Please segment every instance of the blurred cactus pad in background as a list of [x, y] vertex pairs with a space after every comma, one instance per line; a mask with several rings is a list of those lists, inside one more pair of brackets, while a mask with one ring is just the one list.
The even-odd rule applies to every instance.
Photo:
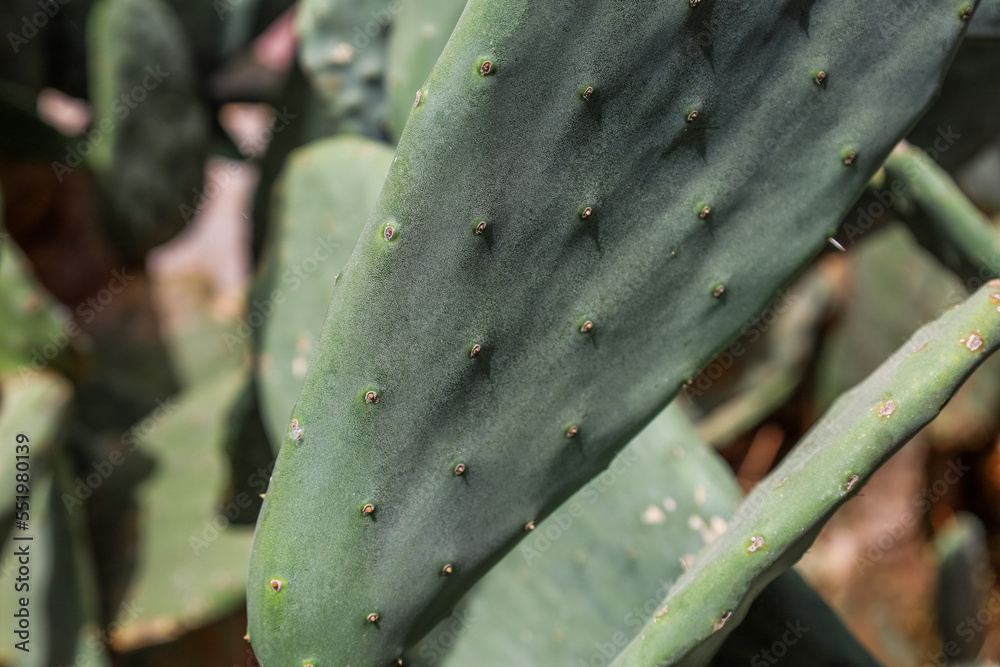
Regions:
[[1000, 356], [1000, 198], [1000, 0], [3, 0], [0, 12], [0, 394], [0, 667], [511, 667], [998, 665], [1000, 660]]

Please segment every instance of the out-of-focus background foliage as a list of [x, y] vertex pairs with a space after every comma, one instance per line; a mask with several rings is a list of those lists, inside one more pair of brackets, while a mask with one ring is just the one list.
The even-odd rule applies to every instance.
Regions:
[[[377, 192], [337, 171], [336, 152], [294, 151], [316, 140], [349, 131], [389, 142], [405, 120], [391, 103], [394, 77], [385, 67], [385, 40], [404, 30], [440, 42], [432, 24], [403, 25], [406, 13], [360, 13], [343, 31], [368, 30], [348, 79], [299, 65], [299, 35], [316, 27], [287, 0], [3, 0], [0, 11], [0, 191], [3, 203], [0, 248], [0, 527], [6, 539], [0, 569], [0, 665], [255, 666], [245, 635], [244, 587], [253, 523], [268, 479], [275, 441], [295, 397], [284, 389], [302, 378], [317, 331], [299, 331], [294, 309], [282, 310], [269, 287], [299, 290], [309, 311], [323, 311], [337, 268], [309, 258], [323, 242], [313, 235], [276, 241], [283, 215], [338, 218], [333, 201], [371, 201]], [[746, 490], [762, 478], [839, 394], [865, 377], [921, 324], [963, 299], [977, 278], [964, 285], [918, 244], [897, 217], [908, 209], [874, 184], [836, 236], [847, 252], [825, 252], [729, 350], [705, 370], [680, 400], [705, 439], [719, 449]], [[1000, 358], [979, 370], [941, 415], [834, 518], [798, 567], [869, 649], [888, 665], [932, 664], [953, 627], [938, 602], [937, 587], [961, 588], [970, 571], [984, 592], [1000, 569]], [[969, 36], [936, 104], [908, 138], [946, 168], [980, 209], [1000, 224], [1000, 51], [996, 37]], [[32, 654], [17, 653], [7, 627], [14, 606], [11, 532], [32, 535]], [[27, 531], [13, 527], [13, 444], [17, 432], [31, 435], [31, 504]], [[991, 614], [965, 648], [964, 658], [1000, 659], [1000, 620]], [[351, 57], [313, 38], [302, 62], [335, 62]], [[342, 189], [302, 211], [293, 187], [316, 193]], [[385, 172], [392, 151], [361, 156], [372, 173]], [[280, 175], [291, 166], [319, 176], [284, 184]], [[355, 242], [338, 238], [342, 256]]]

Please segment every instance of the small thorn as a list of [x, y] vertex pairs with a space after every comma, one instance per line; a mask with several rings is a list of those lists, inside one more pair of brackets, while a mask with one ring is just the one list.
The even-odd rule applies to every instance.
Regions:
[[362, 515], [367, 517], [372, 515], [375, 511], [375, 507], [372, 503], [367, 503], [362, 509]]
[[762, 536], [752, 536], [748, 551], [752, 553], [759, 549], [763, 546], [764, 540]]
[[266, 494], [262, 493], [260, 493], [259, 496], [262, 499], [264, 499]]
[[688, 123], [693, 122], [698, 118], [699, 114], [698, 110], [693, 110], [687, 115], [686, 119]]
[[586, 334], [591, 332], [594, 328], [594, 323], [590, 320], [586, 320], [582, 325], [579, 332]]
[[850, 151], [844, 156], [843, 161], [844, 166], [851, 166], [854, 162], [858, 154], [854, 151]]
[[482, 348], [480, 344], [474, 344], [470, 351], [470, 357], [473, 358], [477, 356], [481, 352]]
[[848, 480], [845, 486], [845, 492], [849, 492], [857, 482], [859, 478], [858, 475], [852, 475]]
[[249, 633], [246, 633], [243, 637], [244, 641], [250, 642], [250, 638]]
[[703, 207], [699, 213], [699, 217], [703, 219], [707, 218], [708, 216], [711, 212], [711, 207], [707, 205]]
[[441, 571], [441, 574], [445, 576], [450, 575], [455, 571], [453, 565], [449, 563], [444, 566]]
[[821, 70], [821, 71], [817, 72], [813, 79], [816, 84], [822, 86], [826, 82], [827, 76], [827, 72]]
[[366, 393], [365, 397], [366, 403], [371, 404], [377, 404], [380, 400], [378, 395], [376, 391], [371, 390]]
[[455, 476], [459, 476], [463, 475], [466, 471], [467, 467], [465, 463], [458, 463], [454, 468], [453, 472]]
[[722, 284], [717, 284], [713, 290], [712, 295], [715, 298], [721, 298], [725, 291], [725, 286]]
[[535, 528], [535, 523], [534, 521], [530, 521], [525, 525], [524, 530], [527, 532], [533, 531]]
[[276, 593], [280, 592], [282, 586], [282, 582], [277, 579], [272, 579], [269, 584], [272, 591]]
[[582, 99], [585, 101], [589, 101], [594, 91], [594, 88], [589, 86], [582, 92]]
[[579, 432], [579, 427], [576, 425], [572, 425], [567, 429], [565, 434], [567, 438], [572, 438], [576, 436]]
[[494, 70], [492, 61], [487, 60], [482, 63], [479, 71], [482, 76], [487, 76], [491, 74]]
[[420, 90], [419, 89], [416, 93], [415, 100], [413, 107], [416, 108], [420, 103], [422, 95], [422, 91]]
[[378, 613], [373, 612], [369, 614], [368, 614], [366, 618], [367, 622], [370, 623], [377, 623], [379, 619], [379, 617]]
[[593, 211], [592, 207], [588, 206], [581, 211], [580, 215], [581, 219], [587, 219], [593, 212]]
[[482, 220], [478, 222], [475, 228], [475, 235], [483, 235], [486, 229], [487, 225], [486, 220]]
[[970, 6], [967, 7], [961, 12], [960, 17], [963, 21], [967, 20], [971, 17], [974, 9]]
[[828, 238], [828, 242], [841, 252], [846, 252], [846, 248], [841, 244], [834, 238]]
[[690, 0], [689, 5], [692, 9], [697, 7], [700, 4], [701, 0]]
[[386, 241], [390, 241], [394, 238], [395, 230], [392, 225], [386, 225], [383, 234]]

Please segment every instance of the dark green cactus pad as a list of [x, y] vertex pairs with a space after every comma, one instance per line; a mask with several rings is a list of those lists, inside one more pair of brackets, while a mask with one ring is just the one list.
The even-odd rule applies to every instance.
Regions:
[[[208, 133], [207, 115], [197, 95], [195, 74], [187, 38], [179, 21], [164, 0], [99, 0], [95, 5], [87, 26], [91, 100], [94, 106], [94, 119], [88, 163], [98, 177], [104, 208], [102, 219], [110, 241], [122, 255], [133, 260], [176, 234], [193, 217], [200, 202]], [[75, 166], [68, 161], [58, 171]]]
[[742, 502], [725, 534], [706, 548], [665, 599], [671, 613], [648, 623], [614, 664], [618, 667], [645, 667], [649, 665], [704, 665], [735, 625], [741, 621], [760, 590], [801, 558], [828, 519], [871, 478], [876, 470], [936, 416], [967, 377], [1000, 346], [1000, 279], [986, 284], [958, 308], [950, 310], [918, 331], [862, 383], [843, 395], [782, 461]]
[[[334, 292], [326, 324], [294, 412], [300, 437], [286, 438], [258, 524], [248, 583], [249, 626], [255, 650], [264, 665], [388, 664], [444, 617], [465, 591], [540, 521], [599, 471], [722, 348], [824, 244], [854, 199], [932, 96], [964, 27], [959, 3], [811, 4], [732, 6], [720, 3], [578, 2], [570, 6], [524, 0], [472, 0], [426, 84], [429, 95], [411, 114], [378, 204]], [[453, 577], [440, 574], [447, 561], [456, 564]]]
[[350, 257], [374, 205], [393, 157], [392, 148], [378, 142], [350, 136], [314, 142], [294, 152], [286, 163], [285, 171], [276, 185], [273, 211], [275, 243], [271, 283], [264, 289], [257, 290], [249, 305], [249, 317], [260, 316], [260, 354], [257, 365], [264, 423], [276, 449], [289, 433], [289, 418], [304, 381], [338, 276]]
[[974, 14], [968, 31], [967, 38], [977, 40], [991, 40], [995, 42], [1000, 39], [1000, 0], [982, 0]]
[[385, 138], [387, 111], [385, 85], [386, 49], [389, 35], [399, 9], [399, 0], [304, 0], [297, 10], [296, 25], [300, 40], [300, 62], [313, 87], [324, 101], [327, 114], [338, 121], [340, 131], [376, 138]]
[[977, 614], [984, 608], [991, 610], [995, 604], [989, 597], [994, 595], [985, 526], [976, 516], [968, 513], [960, 513], [934, 537], [934, 546], [939, 562], [938, 588], [936, 602], [937, 624], [947, 656], [954, 661], [974, 661], [981, 649], [988, 633], [976, 630], [983, 627], [976, 621]]
[[466, 5], [466, 0], [402, 0], [396, 23], [398, 28], [391, 33], [388, 46], [386, 84], [389, 107], [389, 126], [394, 138], [398, 140], [412, 109], [416, 107], [426, 92], [421, 87], [440, 55]]

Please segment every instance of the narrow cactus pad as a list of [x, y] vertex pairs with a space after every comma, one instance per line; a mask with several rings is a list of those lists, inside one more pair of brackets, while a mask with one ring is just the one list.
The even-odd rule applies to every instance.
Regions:
[[[248, 583], [249, 625], [255, 651], [265, 665], [387, 665], [445, 616], [465, 591], [558, 505], [611, 462], [614, 455], [769, 302], [776, 290], [817, 253], [868, 180], [932, 96], [964, 26], [959, 2], [795, 3], [736, 6], [713, 2], [471, 0], [426, 85], [428, 96], [411, 114], [377, 206], [336, 288], [327, 320], [293, 416], [302, 432], [285, 440], [258, 524]], [[287, 582], [277, 594], [267, 584], [276, 577]]]
[[1000, 346], [1000, 280], [991, 281], [967, 301], [916, 332], [900, 349], [863, 382], [841, 397], [773, 472], [763, 479], [738, 509], [728, 531], [703, 552], [665, 600], [676, 613], [649, 623], [615, 663], [621, 667], [646, 667], [650, 665], [704, 665], [730, 630], [739, 622], [760, 590], [799, 559], [836, 509], [859, 491], [874, 472], [939, 412], [963, 381]]
[[898, 207], [900, 216], [906, 221], [917, 240], [973, 289], [989, 279], [1000, 277], [1000, 232], [989, 220], [965, 195], [955, 182], [922, 151], [904, 142], [895, 148], [885, 165], [887, 179], [894, 185], [898, 183], [910, 206]]

